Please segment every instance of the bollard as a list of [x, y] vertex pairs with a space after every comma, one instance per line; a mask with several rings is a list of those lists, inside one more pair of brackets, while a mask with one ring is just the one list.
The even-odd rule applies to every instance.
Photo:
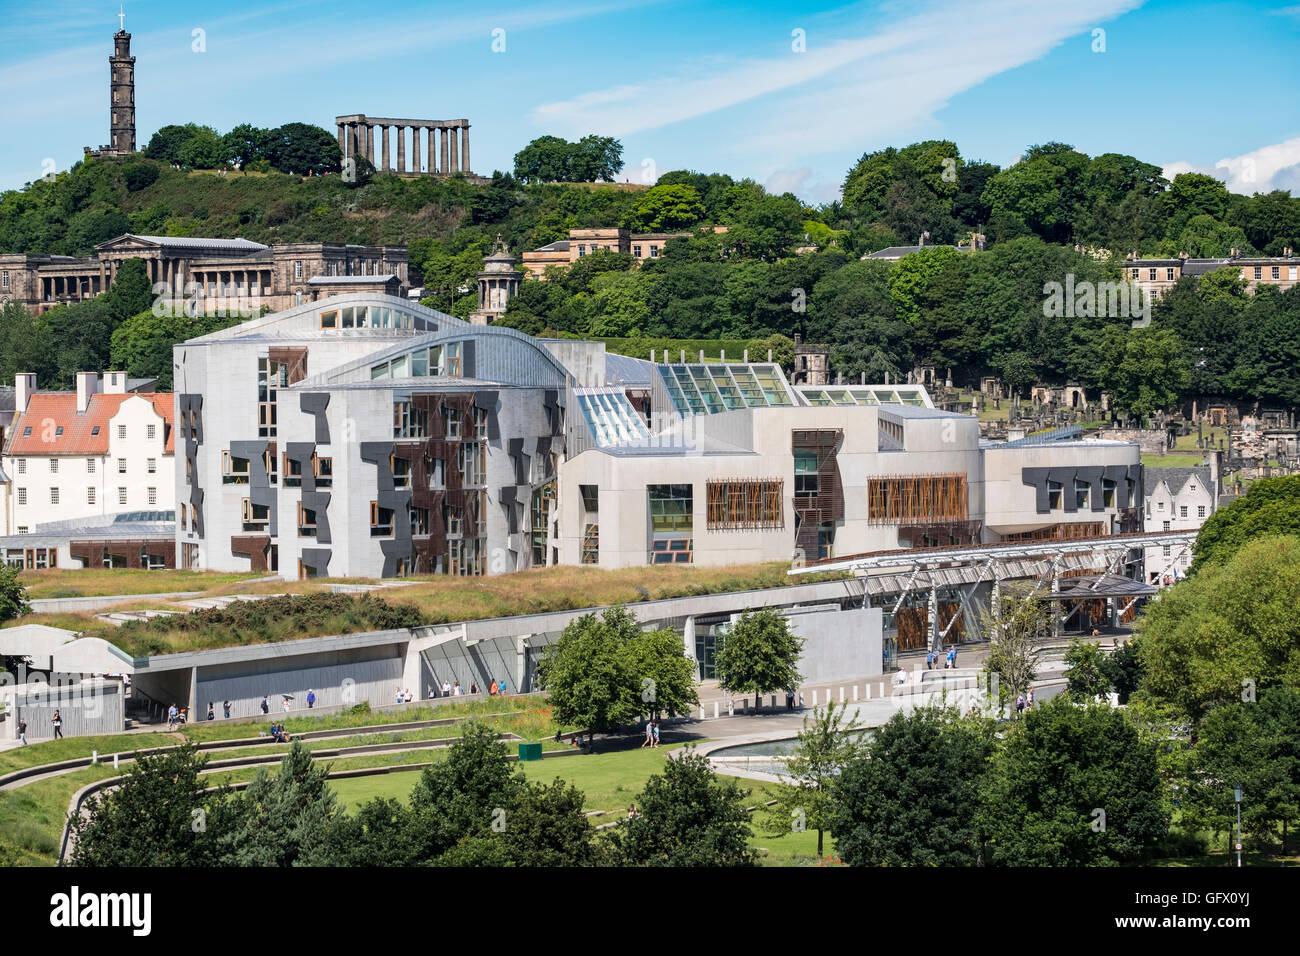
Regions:
[[98, 757], [97, 750], [92, 750], [92, 765], [97, 764], [98, 762]]
[[844, 687], [840, 685], [839, 690], [839, 703], [843, 704], [845, 700], [845, 694]]
[[718, 719], [720, 710], [720, 702], [715, 700], [713, 704], [713, 717]]
[[815, 709], [818, 704], [818, 692], [815, 688], [812, 692], [812, 705]]
[[864, 685], [864, 699], [868, 701], [871, 699], [870, 689], [869, 682]]
[[700, 719], [702, 720], [706, 719], [706, 714], [704, 704], [700, 704]]
[[852, 685], [852, 689], [851, 698], [854, 703], [858, 702], [858, 689], [856, 684]]
[[728, 714], [729, 718], [734, 716], [734, 702], [729, 699], [727, 703]]
[[113, 762], [113, 766], [115, 770], [119, 768], [119, 755], [114, 753]]

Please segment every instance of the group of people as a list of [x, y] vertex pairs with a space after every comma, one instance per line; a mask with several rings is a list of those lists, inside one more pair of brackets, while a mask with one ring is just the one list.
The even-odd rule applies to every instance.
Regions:
[[658, 746], [660, 741], [660, 726], [658, 721], [653, 720], [646, 723], [645, 739], [642, 745], [643, 748], [648, 746], [653, 748]]
[[[179, 725], [187, 724], [188, 714], [187, 708], [178, 708], [175, 704], [171, 704], [168, 710], [168, 726], [169, 730], [173, 730]], [[211, 719], [211, 703], [209, 706], [209, 719]]]
[[[466, 693], [459, 681], [452, 682], [444, 680], [440, 687], [436, 684], [430, 684], [429, 689], [429, 698], [464, 696]], [[488, 695], [493, 696], [504, 696], [508, 694], [508, 681], [504, 678], [499, 680], [493, 679], [488, 687]], [[472, 680], [468, 691], [469, 695], [477, 695], [483, 693], [476, 681]], [[403, 702], [399, 696], [398, 703]]]
[[286, 731], [283, 723], [277, 724], [272, 723], [270, 727], [270, 734], [275, 741], [281, 743], [286, 743], [290, 741], [291, 737]]
[[1026, 694], [1018, 695], [1016, 702], [1016, 712], [1018, 715], [1032, 708], [1034, 704], [1034, 692], [1031, 687]]
[[927, 669], [937, 669], [941, 660], [944, 662], [944, 669], [952, 669], [957, 667], [957, 655], [958, 649], [955, 643], [949, 650], [945, 656], [939, 649], [932, 650], [927, 653], [926, 658]]
[[399, 704], [404, 703], [409, 703], [414, 700], [414, 696], [408, 687], [404, 689], [400, 687], [396, 687], [395, 702]]

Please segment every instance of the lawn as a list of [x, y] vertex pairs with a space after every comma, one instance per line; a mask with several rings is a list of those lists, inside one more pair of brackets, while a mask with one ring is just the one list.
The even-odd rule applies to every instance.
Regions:
[[24, 570], [19, 575], [19, 582], [27, 587], [27, 600], [58, 598], [186, 592], [190, 591], [207, 592], [238, 582], [267, 576], [262, 573], [231, 573], [179, 570], [97, 569], [77, 569]]

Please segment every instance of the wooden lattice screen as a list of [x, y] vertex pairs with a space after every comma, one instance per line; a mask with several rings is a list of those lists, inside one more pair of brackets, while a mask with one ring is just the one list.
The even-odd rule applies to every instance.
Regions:
[[707, 496], [707, 529], [712, 530], [733, 530], [784, 527], [783, 506], [783, 479], [759, 479], [735, 478], [722, 480], [708, 480], [706, 484]]
[[868, 479], [868, 524], [897, 524], [905, 522], [921, 522], [963, 520], [967, 519], [967, 482], [965, 473], [930, 475], [903, 475]]

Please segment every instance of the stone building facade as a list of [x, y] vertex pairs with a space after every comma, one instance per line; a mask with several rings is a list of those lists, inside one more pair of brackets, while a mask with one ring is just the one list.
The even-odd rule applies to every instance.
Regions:
[[[27, 255], [0, 255], [0, 305], [16, 300], [38, 314], [58, 305], [92, 298], [110, 288], [123, 262], [134, 257], [143, 260], [151, 282], [167, 286], [159, 292], [182, 302], [194, 301], [201, 312], [254, 311], [268, 305], [275, 312], [334, 293], [331, 284], [311, 281], [318, 278], [354, 277], [387, 293], [404, 296], [408, 283], [406, 246], [366, 246], [337, 243], [296, 243], [269, 246], [243, 239], [124, 235], [97, 245], [95, 258]], [[348, 291], [365, 291], [352, 282]]]

